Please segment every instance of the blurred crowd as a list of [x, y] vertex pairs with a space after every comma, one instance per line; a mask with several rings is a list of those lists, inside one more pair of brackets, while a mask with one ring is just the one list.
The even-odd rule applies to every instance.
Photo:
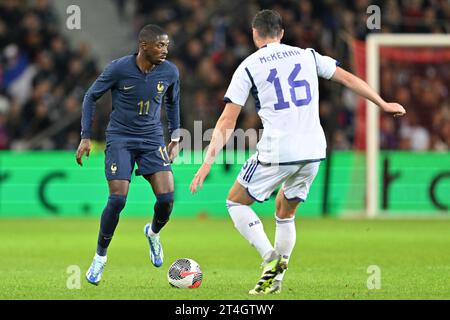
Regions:
[[450, 58], [446, 63], [425, 61], [416, 61], [414, 68], [410, 68], [411, 62], [401, 62], [382, 57], [381, 92], [386, 99], [398, 102], [407, 107], [407, 116], [396, 121], [392, 117], [382, 116], [380, 124], [381, 133], [380, 140], [381, 148], [389, 150], [395, 149], [423, 151], [427, 150], [442, 151], [449, 150], [450, 142]]
[[0, 149], [75, 149], [78, 145], [80, 137], [80, 104], [86, 89], [98, 74], [99, 70], [87, 44], [82, 44], [77, 48], [71, 48], [67, 40], [59, 31], [58, 17], [55, 13], [50, 0], [25, 1], [21, 0], [1, 0], [0, 6]]
[[[353, 71], [354, 65], [351, 44], [352, 39], [364, 40], [368, 32], [413, 33], [450, 33], [450, 3], [446, 0], [390, 0], [386, 1], [292, 0], [175, 0], [157, 1], [135, 0], [110, 0], [115, 2], [122, 19], [128, 21], [134, 39], [143, 25], [150, 23], [161, 25], [171, 37], [169, 59], [178, 65], [181, 76], [181, 94], [182, 127], [192, 130], [194, 121], [202, 121], [203, 130], [213, 127], [224, 107], [223, 96], [234, 71], [241, 61], [255, 50], [251, 35], [250, 22], [255, 13], [263, 8], [275, 9], [282, 15], [285, 29], [284, 43], [305, 48], [312, 47], [322, 54], [336, 58], [344, 68]], [[39, 149], [75, 149], [79, 140], [79, 121], [70, 120], [80, 116], [81, 103], [84, 92], [100, 71], [86, 44], [73, 50], [56, 28], [58, 19], [52, 9], [50, 0], [2, 0], [0, 6], [0, 149], [27, 147]], [[448, 150], [450, 146], [449, 61], [431, 64], [402, 64], [388, 59], [382, 61], [382, 94], [388, 100], [398, 101], [406, 107], [409, 116], [399, 121], [382, 116], [381, 127], [381, 145], [382, 149]], [[353, 149], [356, 97], [341, 86], [328, 81], [320, 81], [321, 100], [320, 105], [321, 120], [332, 148], [340, 150]], [[243, 129], [260, 128], [262, 123], [249, 102], [239, 117], [238, 126]], [[367, 7], [373, 3], [381, 8], [381, 30], [369, 30], [366, 25]], [[104, 140], [105, 118], [97, 117], [94, 123], [95, 139]], [[45, 134], [46, 139], [26, 147], [26, 143], [49, 128], [54, 128], [54, 134]], [[131, 3], [133, 8], [130, 15], [125, 9]]]

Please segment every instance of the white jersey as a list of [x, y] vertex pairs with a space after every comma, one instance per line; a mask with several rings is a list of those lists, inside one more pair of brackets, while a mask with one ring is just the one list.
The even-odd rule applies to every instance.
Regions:
[[332, 77], [337, 67], [336, 60], [319, 54], [312, 49], [303, 49], [279, 43], [270, 43], [245, 59], [236, 70], [225, 95], [225, 101], [244, 106], [250, 92], [254, 96], [257, 112], [261, 119], [264, 129], [263, 134], [257, 145], [258, 159], [261, 163], [280, 164], [300, 163], [306, 161], [324, 159], [326, 155], [326, 141], [319, 117], [319, 99], [318, 76], [328, 79]]

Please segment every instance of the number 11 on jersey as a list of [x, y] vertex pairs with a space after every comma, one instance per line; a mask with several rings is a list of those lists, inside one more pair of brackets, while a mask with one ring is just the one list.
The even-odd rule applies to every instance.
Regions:
[[[145, 102], [141, 100], [138, 104], [139, 108], [139, 115], [144, 115], [142, 114], [148, 115], [150, 106], [150, 101], [148, 100], [144, 103]], [[145, 105], [145, 110], [144, 108]]]

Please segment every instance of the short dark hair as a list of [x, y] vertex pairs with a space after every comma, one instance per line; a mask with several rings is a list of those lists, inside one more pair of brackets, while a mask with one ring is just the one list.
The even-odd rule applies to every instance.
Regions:
[[277, 11], [265, 9], [257, 13], [254, 18], [252, 22], [252, 27], [257, 30], [258, 34], [263, 38], [267, 38], [268, 37], [273, 38], [279, 36], [283, 28], [282, 23], [282, 17]]
[[148, 24], [143, 27], [140, 31], [138, 37], [139, 42], [146, 41], [148, 42], [155, 41], [158, 36], [167, 34], [162, 28], [156, 25], [152, 24]]

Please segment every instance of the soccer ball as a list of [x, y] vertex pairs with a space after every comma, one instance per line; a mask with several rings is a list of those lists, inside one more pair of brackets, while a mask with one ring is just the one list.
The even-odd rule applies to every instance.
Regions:
[[183, 258], [175, 261], [170, 267], [167, 275], [169, 284], [173, 287], [180, 288], [195, 288], [199, 287], [202, 281], [203, 275], [199, 265], [196, 261], [188, 258]]

